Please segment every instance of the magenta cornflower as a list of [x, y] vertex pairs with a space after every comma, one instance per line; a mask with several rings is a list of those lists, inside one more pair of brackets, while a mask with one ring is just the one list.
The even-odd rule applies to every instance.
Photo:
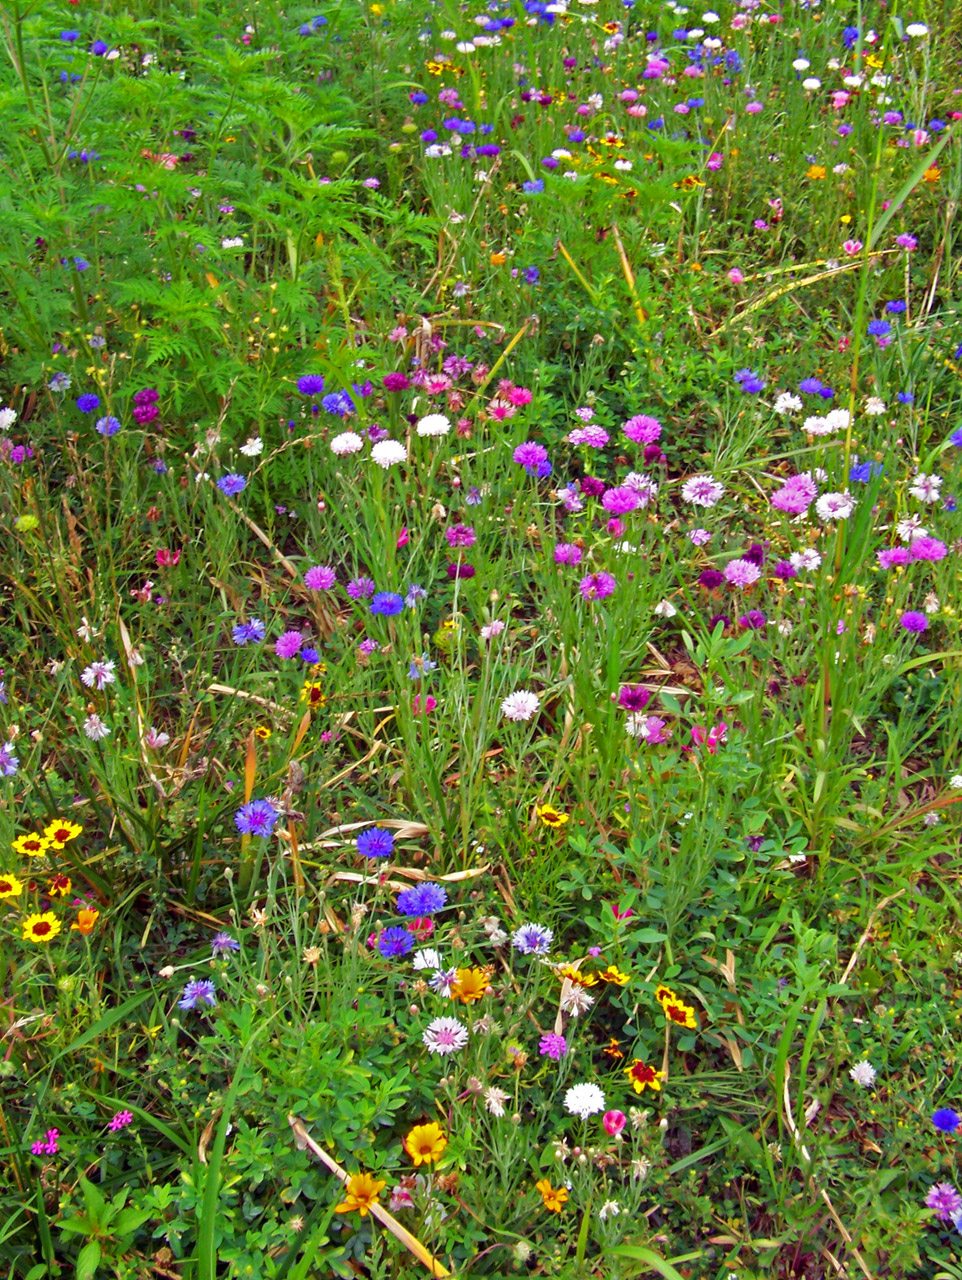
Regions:
[[762, 574], [758, 565], [747, 559], [741, 558], [729, 562], [724, 568], [723, 573], [724, 579], [732, 586], [743, 589], [757, 582]]
[[475, 531], [471, 526], [459, 523], [446, 528], [444, 536], [451, 548], [468, 548], [476, 544], [477, 539]]
[[533, 468], [537, 470], [548, 458], [547, 450], [542, 445], [529, 441], [520, 445], [514, 450], [513, 457], [514, 462], [526, 468]]
[[583, 555], [581, 548], [574, 544], [562, 543], [556, 545], [554, 552], [554, 559], [556, 564], [577, 565], [581, 562]]
[[908, 549], [911, 560], [937, 562], [944, 558], [948, 553], [948, 549], [945, 543], [938, 539], [927, 536], [923, 536], [913, 540], [910, 544]]
[[800, 514], [808, 509], [818, 492], [816, 483], [808, 475], [796, 475], [787, 480], [780, 489], [773, 494], [770, 500], [773, 507], [789, 514]]
[[647, 445], [655, 443], [660, 439], [662, 431], [661, 423], [655, 418], [647, 415], [635, 415], [626, 421], [623, 428], [626, 436], [634, 442]]
[[406, 375], [400, 372], [393, 372], [384, 376], [383, 383], [385, 390], [394, 392], [404, 390], [410, 387], [411, 384]]
[[907, 611], [900, 617], [900, 624], [902, 628], [910, 633], [919, 634], [927, 630], [929, 624], [925, 614], [917, 611]]
[[629, 513], [639, 506], [641, 502], [640, 496], [634, 487], [625, 485], [606, 490], [602, 498], [602, 507], [613, 515], [621, 515]]
[[649, 701], [651, 696], [650, 692], [642, 686], [636, 685], [628, 685], [621, 689], [618, 698], [618, 705], [629, 711], [637, 712], [642, 711]]
[[911, 559], [910, 550], [904, 547], [895, 547], [881, 550], [877, 554], [878, 562], [881, 568], [887, 570], [897, 566], [907, 565]]
[[283, 633], [275, 643], [274, 649], [277, 656], [283, 659], [293, 658], [299, 653], [303, 643], [301, 633], [297, 631], [290, 630]]
[[944, 1222], [950, 1222], [962, 1209], [962, 1197], [954, 1186], [947, 1182], [939, 1182], [932, 1186], [926, 1196], [925, 1201], [926, 1207], [933, 1210], [938, 1220]]
[[304, 576], [305, 585], [310, 589], [318, 591], [329, 590], [336, 583], [336, 571], [329, 566], [314, 566], [307, 570]]
[[126, 1127], [132, 1123], [134, 1118], [133, 1113], [128, 1110], [121, 1110], [112, 1117], [108, 1124], [108, 1129], [114, 1132], [118, 1131]]
[[563, 1035], [549, 1033], [542, 1036], [539, 1045], [539, 1053], [552, 1059], [558, 1061], [564, 1056], [567, 1050], [567, 1042]]
[[617, 585], [615, 577], [607, 572], [603, 571], [583, 577], [579, 585], [579, 589], [584, 599], [588, 601], [604, 599], [614, 593]]

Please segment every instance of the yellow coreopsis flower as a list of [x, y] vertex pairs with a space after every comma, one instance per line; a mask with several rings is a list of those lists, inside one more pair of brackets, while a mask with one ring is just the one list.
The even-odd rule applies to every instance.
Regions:
[[387, 1184], [385, 1180], [375, 1180], [370, 1173], [364, 1172], [349, 1177], [346, 1183], [346, 1194], [343, 1202], [335, 1206], [335, 1213], [358, 1212], [362, 1217], [366, 1215], [374, 1204], [378, 1203], [378, 1196]]
[[404, 1138], [402, 1144], [415, 1165], [430, 1164], [438, 1160], [446, 1147], [448, 1140], [436, 1121], [426, 1124], [414, 1126]]

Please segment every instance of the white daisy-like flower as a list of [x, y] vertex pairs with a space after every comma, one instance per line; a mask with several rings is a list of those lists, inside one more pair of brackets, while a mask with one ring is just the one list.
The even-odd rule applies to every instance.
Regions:
[[595, 998], [589, 994], [587, 990], [578, 983], [568, 983], [559, 1001], [561, 1011], [573, 1017], [577, 1017], [588, 1011], [595, 1002]]
[[227, 249], [242, 247], [244, 242], [242, 237], [227, 237], [222, 239], [222, 248]]
[[896, 526], [896, 534], [903, 543], [910, 543], [915, 539], [927, 536], [927, 530], [922, 524], [922, 518], [916, 514], [901, 519]]
[[412, 962], [414, 970], [430, 970], [434, 971], [442, 968], [442, 959], [441, 954], [438, 950], [431, 948], [423, 948], [415, 951]]
[[605, 1107], [605, 1097], [603, 1092], [595, 1083], [586, 1082], [570, 1087], [566, 1092], [564, 1098], [565, 1109], [570, 1113], [586, 1120], [589, 1116], [602, 1112]]
[[417, 434], [422, 437], [443, 437], [449, 433], [452, 425], [450, 420], [445, 414], [429, 414], [419, 420], [416, 429]]
[[363, 447], [363, 441], [360, 435], [350, 430], [334, 437], [330, 442], [331, 451], [337, 456], [344, 456], [356, 453]]
[[867, 416], [880, 416], [884, 414], [887, 408], [885, 402], [880, 398], [876, 396], [872, 396], [867, 399], [864, 407], [864, 411]]
[[943, 481], [942, 477], [936, 475], [920, 472], [915, 476], [913, 484], [909, 488], [910, 494], [922, 502], [931, 503], [938, 501]]
[[501, 704], [501, 711], [506, 719], [514, 721], [529, 721], [540, 711], [540, 701], [537, 695], [527, 690], [519, 690], [505, 697]]
[[808, 548], [803, 551], [792, 553], [789, 558], [789, 563], [797, 570], [805, 570], [809, 571], [817, 569], [822, 564], [822, 557], [820, 553], [813, 548]]
[[504, 1091], [494, 1086], [490, 1086], [484, 1090], [485, 1109], [491, 1114], [499, 1118], [504, 1116], [505, 1112], [505, 1108], [504, 1104], [508, 1101], [509, 1095]]
[[659, 603], [654, 606], [653, 611], [657, 616], [669, 618], [677, 615], [677, 608], [671, 602], [666, 599], [662, 599]]
[[114, 672], [116, 664], [113, 660], [100, 660], [92, 663], [83, 670], [81, 674], [82, 683], [89, 688], [95, 687], [99, 690], [103, 690], [106, 685], [114, 683], [116, 678]]
[[0, 409], [0, 430], [7, 430], [15, 423], [17, 416], [17, 411], [10, 407]]
[[101, 741], [109, 735], [110, 731], [109, 727], [95, 714], [90, 714], [85, 720], [83, 724], [83, 731], [86, 736], [93, 741]]
[[264, 445], [262, 439], [258, 436], [250, 436], [246, 441], [244, 445], [240, 446], [240, 453], [248, 457], [256, 457], [263, 451]]
[[790, 392], [782, 392], [777, 396], [773, 406], [773, 411], [781, 416], [800, 411], [803, 407], [800, 397]]
[[877, 1073], [873, 1065], [868, 1060], [862, 1060], [852, 1066], [849, 1072], [850, 1079], [860, 1086], [866, 1088], [870, 1087], [875, 1082]]
[[598, 1212], [599, 1219], [604, 1222], [610, 1217], [620, 1216], [621, 1210], [619, 1203], [614, 1200], [607, 1200], [600, 1208]]
[[848, 409], [838, 408], [830, 411], [825, 417], [825, 421], [832, 431], [836, 431], [847, 430], [851, 421], [851, 416]]
[[950, 777], [948, 784], [951, 789], [957, 790], [962, 789], [962, 774], [957, 774]]
[[422, 1034], [422, 1042], [430, 1052], [440, 1055], [449, 1055], [464, 1048], [468, 1040], [468, 1028], [456, 1018], [440, 1017], [429, 1023]]
[[906, 26], [905, 30], [907, 35], [914, 38], [922, 38], [929, 34], [929, 29], [925, 23], [918, 23], [911, 23]]
[[394, 440], [388, 439], [377, 442], [372, 448], [371, 457], [374, 462], [385, 470], [406, 460], [407, 456], [407, 451], [404, 445]]
[[856, 502], [847, 491], [842, 493], [837, 492], [824, 494], [816, 500], [815, 509], [820, 519], [826, 522], [834, 520], [840, 520], [848, 518], [855, 509]]
[[808, 91], [813, 91], [818, 90], [821, 86], [821, 81], [815, 77], [807, 77], [802, 83], [803, 88]]
[[700, 474], [686, 480], [682, 487], [682, 498], [689, 503], [706, 507], [711, 507], [717, 504], [725, 492], [724, 485], [708, 474]]
[[814, 436], [825, 436], [831, 433], [832, 428], [830, 427], [826, 418], [818, 415], [811, 415], [805, 419], [802, 428], [807, 434]]

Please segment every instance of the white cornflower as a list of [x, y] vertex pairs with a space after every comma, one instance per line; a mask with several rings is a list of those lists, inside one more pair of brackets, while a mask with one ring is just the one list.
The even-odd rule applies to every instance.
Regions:
[[563, 991], [560, 1001], [561, 1011], [568, 1014], [572, 1017], [577, 1017], [588, 1011], [594, 1003], [594, 997], [589, 994], [586, 989], [578, 984], [569, 983], [567, 990]]
[[962, 774], [957, 774], [950, 777], [948, 784], [951, 789], [957, 790], [962, 789]]
[[826, 521], [847, 519], [855, 509], [856, 502], [847, 491], [843, 493], [838, 492], [825, 494], [816, 500], [815, 509], [817, 514], [821, 520]]
[[922, 502], [931, 503], [938, 501], [943, 480], [940, 476], [918, 472], [909, 490], [910, 494]]
[[639, 507], [644, 508], [658, 492], [658, 485], [648, 476], [643, 473], [629, 472], [622, 482], [623, 486], [633, 489], [640, 497]]
[[494, 638], [504, 630], [506, 625], [504, 621], [496, 619], [481, 627], [480, 632], [481, 639], [489, 640]]
[[438, 950], [431, 948], [422, 948], [414, 952], [413, 959], [413, 969], [418, 970], [437, 970], [442, 968], [442, 957]]
[[797, 570], [807, 570], [809, 571], [817, 569], [822, 563], [822, 557], [820, 553], [813, 548], [808, 548], [801, 552], [792, 553], [789, 558], [789, 563]]
[[926, 614], [931, 615], [937, 614], [941, 608], [941, 604], [937, 595], [933, 592], [928, 592], [924, 598], [923, 603], [923, 609]]
[[106, 685], [114, 683], [116, 678], [114, 672], [116, 664], [111, 660], [100, 660], [92, 663], [81, 672], [81, 679], [84, 685], [89, 688], [95, 687], [99, 690], [103, 690]]
[[928, 34], [929, 29], [925, 23], [911, 23], [906, 26], [905, 30], [907, 35], [914, 38], [922, 38]]
[[243, 237], [227, 237], [222, 239], [222, 248], [227, 249], [235, 248], [243, 246]]
[[677, 608], [671, 602], [666, 599], [662, 599], [652, 610], [658, 616], [669, 618], [677, 615]]
[[344, 456], [356, 453], [363, 447], [363, 441], [360, 435], [354, 432], [348, 431], [335, 436], [330, 442], [331, 451], [337, 456]]
[[100, 634], [98, 630], [92, 626], [87, 619], [86, 615], [82, 615], [82, 621], [81, 626], [77, 628], [76, 633], [79, 637], [87, 643]]
[[442, 437], [449, 433], [452, 425], [450, 420], [445, 414], [429, 414], [419, 420], [416, 429], [418, 435], [422, 437]]
[[806, 418], [803, 424], [802, 429], [808, 434], [814, 436], [825, 436], [831, 433], [832, 428], [830, 427], [826, 418], [817, 415], [813, 415]]
[[803, 88], [808, 91], [815, 91], [821, 87], [821, 81], [815, 77], [807, 77], [802, 83]]
[[682, 487], [682, 498], [689, 503], [706, 507], [713, 507], [721, 498], [725, 491], [724, 485], [708, 474], [700, 474], [686, 480]]
[[468, 1040], [468, 1028], [455, 1018], [442, 1017], [433, 1020], [425, 1029], [422, 1035], [422, 1043], [428, 1048], [429, 1052], [444, 1055], [452, 1054], [465, 1047]]
[[873, 1065], [868, 1060], [862, 1060], [851, 1067], [849, 1075], [853, 1082], [865, 1088], [869, 1087], [875, 1082], [877, 1073]]
[[258, 436], [251, 436], [246, 440], [245, 444], [240, 447], [240, 453], [248, 457], [256, 457], [263, 451], [264, 445], [262, 439]]
[[792, 634], [794, 624], [788, 619], [780, 619], [777, 624], [777, 629], [780, 635], [786, 637]]
[[488, 1112], [493, 1115], [500, 1118], [505, 1114], [505, 1110], [504, 1103], [509, 1100], [509, 1095], [505, 1091], [493, 1086], [489, 1086], [484, 1092], [485, 1107]]
[[603, 1092], [596, 1084], [588, 1082], [572, 1086], [566, 1092], [564, 1098], [565, 1109], [570, 1113], [584, 1119], [603, 1111], [605, 1106], [605, 1097]]
[[7, 430], [15, 423], [17, 416], [17, 411], [10, 407], [0, 409], [0, 430]]
[[797, 71], [808, 70], [811, 64], [807, 59], [800, 57], [792, 61], [792, 67]]
[[613, 1200], [608, 1200], [600, 1208], [598, 1212], [599, 1219], [603, 1222], [607, 1220], [609, 1216], [614, 1217], [620, 1215], [621, 1211], [619, 1203]]
[[630, 1169], [630, 1175], [632, 1180], [640, 1183], [644, 1182], [650, 1173], [651, 1165], [648, 1159], [641, 1157], [631, 1162]]
[[93, 741], [101, 741], [109, 735], [110, 730], [95, 713], [87, 716], [83, 724], [83, 730], [85, 735]]
[[896, 526], [896, 534], [903, 543], [910, 543], [916, 539], [927, 536], [927, 529], [922, 526], [922, 517], [916, 514], [901, 519]]
[[933, 812], [929, 812], [924, 817], [923, 821], [925, 826], [934, 826], [939, 824], [942, 819], [940, 814]]
[[773, 411], [781, 416], [800, 411], [803, 407], [801, 399], [795, 394], [788, 392], [782, 392], [777, 396], [773, 406]]
[[451, 155], [451, 149], [448, 145], [436, 143], [425, 148], [425, 157], [430, 158], [441, 158]]
[[505, 718], [514, 721], [530, 721], [538, 712], [540, 708], [540, 701], [537, 695], [527, 690], [519, 690], [505, 697], [501, 704], [501, 711]]
[[371, 458], [378, 465], [386, 470], [392, 466], [405, 461], [407, 457], [407, 450], [403, 444], [394, 440], [389, 439], [380, 441], [373, 446], [371, 452]]
[[826, 424], [833, 430], [847, 430], [851, 421], [851, 416], [848, 409], [838, 408], [830, 411], [825, 417]]
[[169, 744], [170, 740], [170, 735], [164, 731], [158, 731], [155, 727], [151, 726], [144, 734], [144, 742], [147, 747], [153, 750], [160, 749]]
[[867, 416], [879, 416], [884, 414], [887, 409], [885, 402], [880, 398], [876, 396], [868, 397], [863, 410]]

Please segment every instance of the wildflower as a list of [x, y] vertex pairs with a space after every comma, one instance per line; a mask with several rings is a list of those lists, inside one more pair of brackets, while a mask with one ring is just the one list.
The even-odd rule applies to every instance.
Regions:
[[491, 1114], [499, 1118], [505, 1115], [505, 1104], [509, 1099], [509, 1094], [494, 1086], [490, 1086], [484, 1090], [485, 1109]]
[[529, 441], [520, 445], [514, 450], [513, 457], [514, 462], [524, 467], [529, 474], [537, 474], [542, 465], [547, 462], [547, 450], [541, 445]]
[[816, 501], [815, 508], [817, 514], [823, 521], [847, 519], [855, 509], [856, 502], [847, 491], [843, 493], [825, 493]]
[[582, 549], [575, 544], [559, 543], [554, 550], [554, 561], [558, 564], [565, 564], [575, 566], [581, 562], [583, 555]]
[[599, 1219], [604, 1222], [609, 1216], [614, 1217], [619, 1216], [621, 1212], [621, 1208], [617, 1201], [609, 1200], [603, 1203], [598, 1212]]
[[363, 831], [357, 836], [356, 843], [357, 852], [362, 856], [369, 858], [389, 857], [393, 851], [394, 841], [394, 835], [392, 831], [377, 827], [373, 827]]
[[375, 463], [385, 470], [406, 460], [407, 456], [407, 451], [404, 445], [394, 440], [386, 439], [378, 442], [372, 446], [371, 457]]
[[908, 554], [912, 560], [934, 562], [941, 561], [948, 553], [948, 549], [945, 543], [938, 539], [926, 536], [914, 539], [909, 545]]
[[423, 948], [416, 951], [413, 957], [413, 968], [416, 970], [437, 970], [441, 968], [442, 962], [441, 953], [435, 949], [429, 948]]
[[204, 1007], [213, 1007], [217, 1004], [215, 984], [212, 980], [205, 979], [197, 980], [192, 978], [185, 985], [181, 999], [177, 1003], [181, 1009], [189, 1011]]
[[32, 1154], [37, 1155], [54, 1155], [58, 1153], [59, 1149], [58, 1139], [60, 1132], [56, 1129], [51, 1129], [46, 1131], [45, 1138], [34, 1142], [31, 1147]]
[[235, 624], [232, 630], [232, 637], [236, 646], [242, 647], [250, 643], [259, 643], [263, 641], [266, 635], [266, 629], [264, 623], [255, 618], [248, 622]]
[[213, 956], [218, 957], [222, 957], [234, 952], [238, 952], [241, 948], [240, 942], [234, 939], [229, 933], [223, 932], [218, 932], [211, 941], [211, 951]]
[[403, 1145], [416, 1167], [422, 1164], [431, 1164], [440, 1158], [449, 1140], [435, 1121], [427, 1124], [414, 1126], [403, 1139]]
[[429, 985], [434, 992], [446, 999], [451, 998], [454, 986], [457, 980], [457, 969], [453, 968], [445, 970], [439, 968], [429, 980]]
[[81, 909], [78, 913], [77, 921], [71, 925], [71, 930], [79, 931], [83, 935], [88, 935], [93, 931], [100, 913], [98, 910], [90, 909]]
[[110, 735], [110, 729], [97, 714], [89, 714], [85, 719], [83, 723], [83, 732], [91, 741], [101, 741]]
[[545, 1056], [555, 1061], [559, 1061], [567, 1051], [567, 1043], [564, 1036], [552, 1033], [547, 1033], [541, 1037], [539, 1044], [539, 1052], [541, 1056]]
[[[606, 968], [598, 972], [597, 977], [604, 982], [608, 982], [619, 987], [627, 985], [630, 980], [630, 975], [622, 971], [614, 964], [609, 964]], [[616, 912], [616, 918], [624, 918], [618, 916]], [[614, 906], [611, 910], [615, 911]], [[634, 913], [628, 912], [629, 915]]]
[[217, 480], [216, 484], [218, 489], [227, 496], [235, 496], [243, 492], [246, 487], [247, 482], [245, 477], [237, 473], [228, 473]]
[[530, 955], [543, 956], [549, 953], [553, 937], [553, 932], [550, 928], [534, 923], [529, 923], [520, 927], [512, 937], [512, 945], [523, 955]]
[[657, 1071], [654, 1067], [644, 1064], [641, 1060], [636, 1058], [630, 1065], [624, 1068], [624, 1072], [628, 1077], [636, 1093], [642, 1094], [646, 1087], [658, 1092], [661, 1088], [661, 1081], [664, 1077], [664, 1073]]
[[650, 745], [656, 745], [668, 741], [667, 723], [663, 718], [653, 715], [640, 715], [632, 712], [626, 719], [625, 727], [628, 734]]
[[324, 391], [325, 385], [325, 381], [323, 376], [318, 374], [307, 374], [300, 377], [297, 382], [297, 388], [300, 393], [305, 396], [318, 396]]
[[743, 589], [758, 581], [761, 575], [761, 571], [758, 565], [746, 559], [742, 558], [730, 561], [723, 570], [724, 579], [732, 586]]
[[703, 474], [692, 477], [685, 481], [682, 487], [682, 498], [687, 502], [708, 508], [716, 505], [723, 495], [725, 491], [724, 485], [709, 475]]
[[39, 943], [48, 943], [61, 932], [62, 926], [56, 916], [51, 912], [34, 913], [21, 922], [23, 940]]
[[270, 836], [277, 821], [280, 816], [268, 800], [261, 799], [250, 802], [241, 807], [235, 815], [235, 826], [241, 834], [265, 837]]
[[900, 617], [900, 624], [904, 630], [910, 633], [919, 634], [927, 630], [929, 624], [925, 614], [917, 611], [907, 611]]
[[0, 899], [4, 899], [19, 896], [23, 890], [23, 884], [16, 876], [11, 873], [0, 873]]
[[668, 1022], [671, 1022], [688, 1029], [696, 1029], [698, 1024], [695, 1015], [694, 1009], [675, 997], [676, 998], [662, 1001], [662, 1009]]
[[19, 836], [13, 843], [14, 851], [32, 857], [39, 857], [53, 844], [48, 837], [31, 834]]
[[401, 892], [397, 899], [397, 908], [401, 914], [410, 917], [422, 917], [431, 916], [442, 909], [447, 901], [447, 891], [442, 886], [431, 883], [425, 883]]
[[76, 401], [76, 407], [82, 413], [90, 413], [96, 410], [100, 404], [100, 400], [98, 396], [92, 393], [85, 393], [78, 397]]
[[926, 1196], [925, 1203], [926, 1207], [933, 1210], [937, 1219], [943, 1222], [947, 1222], [962, 1211], [962, 1197], [952, 1184], [945, 1182], [940, 1182], [933, 1185]]
[[604, 599], [613, 594], [617, 585], [615, 577], [607, 572], [599, 572], [584, 577], [579, 584], [579, 590], [583, 598], [587, 601]]
[[392, 926], [381, 933], [378, 939], [377, 947], [380, 954], [383, 958], [401, 958], [414, 949], [414, 939], [409, 931], [399, 926]]
[[505, 718], [512, 721], [529, 721], [540, 711], [540, 701], [537, 695], [527, 690], [519, 690], [505, 697], [501, 704], [501, 711]]
[[[43, 836], [48, 841], [51, 848], [58, 851], [63, 849], [67, 843], [82, 834], [83, 829], [81, 825], [67, 820], [57, 818], [51, 821], [44, 829]], [[14, 843], [14, 849], [23, 852], [31, 852], [28, 850], [19, 848], [20, 840]], [[21, 837], [21, 839], [30, 839], [30, 837]]]
[[108, 415], [98, 419], [95, 424], [95, 428], [98, 433], [108, 438], [112, 436], [121, 430], [121, 423], [114, 415]]
[[584, 987], [574, 982], [568, 982], [563, 987], [559, 1004], [561, 1011], [573, 1017], [577, 1017], [589, 1010], [594, 1003], [594, 997], [590, 995]]
[[275, 655], [282, 659], [289, 659], [294, 657], [300, 652], [303, 642], [301, 631], [287, 630], [275, 642], [274, 649]]
[[463, 1003], [468, 1004], [478, 1001], [486, 994], [489, 984], [489, 975], [485, 970], [474, 968], [458, 968], [456, 980], [451, 989], [452, 996]]
[[101, 660], [90, 664], [82, 671], [81, 676], [82, 683], [89, 688], [95, 687], [101, 691], [109, 684], [114, 683], [116, 678], [114, 672], [116, 664], [111, 660]]
[[931, 1119], [935, 1128], [941, 1132], [948, 1134], [954, 1133], [962, 1124], [962, 1119], [957, 1112], [949, 1108], [941, 1108], [932, 1113]]
[[404, 599], [400, 594], [389, 592], [379, 592], [374, 594], [370, 604], [370, 613], [379, 614], [386, 617], [398, 616], [404, 609]]
[[543, 1206], [551, 1212], [560, 1212], [568, 1198], [568, 1192], [564, 1187], [552, 1188], [548, 1179], [543, 1179], [536, 1182], [535, 1186], [542, 1196]]
[[373, 1205], [378, 1203], [378, 1196], [387, 1184], [385, 1180], [375, 1180], [370, 1173], [365, 1172], [351, 1175], [346, 1182], [346, 1193], [344, 1201], [335, 1206], [334, 1213], [358, 1212], [361, 1217], [366, 1216]]
[[423, 438], [434, 438], [446, 436], [450, 432], [452, 424], [449, 418], [443, 414], [429, 414], [419, 420], [416, 427], [416, 434]]
[[107, 1126], [110, 1131], [117, 1132], [130, 1125], [134, 1119], [133, 1113], [128, 1110], [121, 1110], [112, 1117]]
[[313, 566], [306, 571], [304, 577], [305, 586], [312, 590], [319, 591], [328, 590], [336, 584], [336, 571], [329, 566]]
[[584, 1119], [603, 1111], [605, 1104], [604, 1094], [596, 1084], [588, 1082], [572, 1086], [566, 1092], [564, 1098], [565, 1109], [570, 1113]]
[[360, 451], [363, 446], [363, 438], [355, 432], [347, 431], [339, 434], [330, 441], [330, 447], [335, 456], [347, 456]]
[[942, 477], [936, 475], [919, 472], [914, 478], [913, 484], [909, 487], [909, 493], [918, 500], [927, 503], [933, 503], [939, 500], [941, 487], [943, 482]]
[[549, 804], [536, 806], [536, 815], [543, 825], [556, 829], [562, 828], [570, 819], [570, 815], [559, 812], [555, 807]]

